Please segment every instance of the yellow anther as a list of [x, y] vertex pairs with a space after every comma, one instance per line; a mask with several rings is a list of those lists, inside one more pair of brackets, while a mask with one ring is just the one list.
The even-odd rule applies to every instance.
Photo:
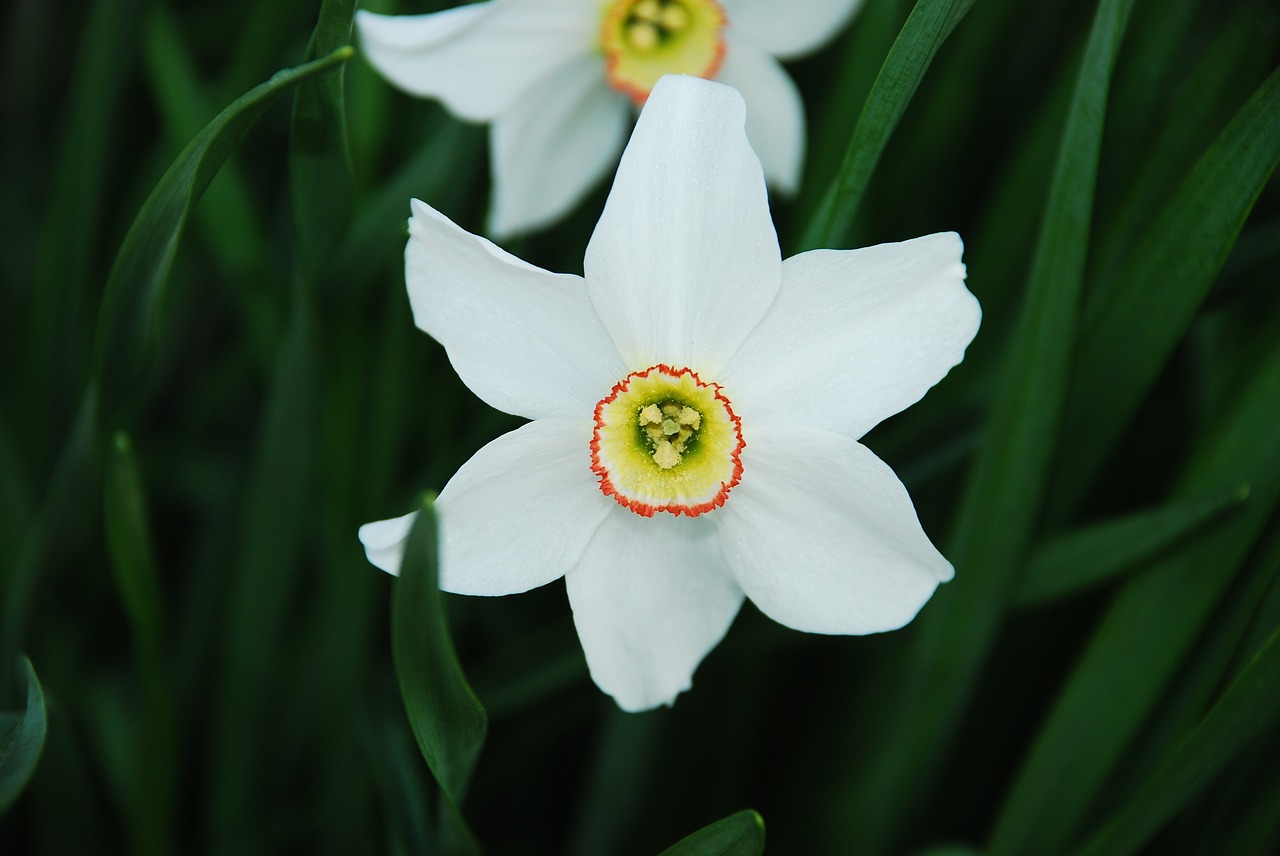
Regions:
[[686, 426], [694, 430], [699, 429], [701, 422], [701, 414], [691, 407], [685, 406], [681, 409], [679, 416], [679, 421], [681, 425]]
[[666, 30], [677, 32], [682, 31], [690, 24], [690, 17], [688, 11], [680, 3], [671, 3], [662, 8], [659, 24]]
[[632, 18], [644, 21], [655, 22], [659, 21], [662, 14], [662, 5], [659, 0], [640, 0], [631, 6], [629, 13]]
[[634, 49], [642, 53], [649, 53], [657, 47], [660, 36], [658, 27], [652, 23], [641, 21], [629, 25], [627, 29], [627, 37], [629, 42]]
[[681, 455], [670, 442], [664, 439], [658, 442], [653, 453], [653, 460], [663, 469], [669, 469], [680, 463], [681, 459]]

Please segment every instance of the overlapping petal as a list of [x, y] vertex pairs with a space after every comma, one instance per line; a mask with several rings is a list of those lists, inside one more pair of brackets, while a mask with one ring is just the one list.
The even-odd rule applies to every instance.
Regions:
[[398, 576], [406, 541], [418, 513], [414, 512], [400, 517], [365, 524], [358, 529], [358, 537], [365, 549], [368, 561], [379, 569]]
[[847, 251], [815, 250], [785, 260], [782, 290], [768, 314], [718, 377], [745, 423], [753, 426], [780, 422], [799, 423], [860, 437], [885, 418], [916, 402], [958, 362], [978, 329], [981, 313], [977, 301], [965, 287], [961, 240], [953, 233], [941, 233], [903, 242]]
[[618, 506], [599, 492], [589, 465], [590, 419], [540, 419], [493, 440], [463, 465], [445, 487], [436, 502], [440, 533], [440, 588], [454, 593], [473, 595], [506, 595], [525, 591], [558, 579], [577, 562], [608, 513], [618, 511]]
[[469, 388], [496, 409], [534, 419], [547, 416], [590, 415], [595, 404], [627, 371], [594, 311], [581, 277], [546, 272], [512, 256], [481, 237], [470, 234], [424, 203], [414, 200], [406, 258], [406, 280], [416, 323], [444, 346], [454, 367]]
[[721, 0], [731, 24], [731, 31], [755, 44], [775, 57], [787, 59], [803, 55], [818, 49], [842, 28], [862, 4], [862, 0], [789, 0], [784, 4], [771, 0]]
[[603, 179], [615, 164], [631, 123], [631, 109], [627, 100], [603, 84], [604, 58], [596, 53], [577, 58], [551, 73], [491, 125], [490, 135], [494, 185], [493, 201], [489, 218], [489, 233], [499, 237], [542, 227], [563, 216]]
[[749, 598], [768, 616], [789, 627], [810, 632], [834, 634], [863, 634], [897, 629], [911, 620], [937, 587], [953, 575], [952, 568], [925, 536], [906, 490], [889, 467], [853, 439], [830, 432], [791, 424], [751, 427], [743, 454], [744, 477], [724, 507], [717, 512], [721, 544], [730, 567]]
[[671, 703], [677, 694], [689, 688], [695, 668], [726, 633], [744, 598], [741, 590], [727, 570], [713, 526], [709, 521], [660, 515], [648, 520], [617, 508], [599, 528], [578, 564], [566, 575], [567, 591], [592, 679], [625, 710], [636, 711]]
[[401, 89], [418, 96], [440, 98], [457, 116], [474, 121], [488, 121], [504, 113], [545, 77], [568, 62], [593, 50], [597, 28], [589, 0], [494, 0], [427, 15], [409, 16], [384, 16], [362, 11], [355, 16], [363, 52], [376, 70]]
[[641, 115], [620, 164], [611, 193], [586, 251], [585, 273], [591, 300], [630, 369], [639, 369], [662, 362], [677, 366], [697, 366], [699, 371], [713, 377], [767, 310], [781, 284], [781, 258], [768, 207], [762, 171], [744, 133], [744, 106], [741, 97], [727, 87], [711, 99], [706, 88], [718, 85], [693, 77], [667, 76], [658, 83]]
[[800, 94], [791, 78], [775, 59], [756, 45], [743, 39], [729, 37], [724, 61], [716, 79], [737, 89], [746, 101], [746, 135], [760, 160], [768, 184], [784, 193], [794, 193], [799, 185], [805, 147], [804, 107]]

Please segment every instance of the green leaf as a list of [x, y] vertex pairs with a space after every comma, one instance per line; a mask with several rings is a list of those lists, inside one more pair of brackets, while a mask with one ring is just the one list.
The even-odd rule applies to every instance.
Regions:
[[46, 736], [47, 722], [43, 692], [30, 661], [24, 656], [20, 660], [26, 687], [26, 703], [24, 713], [20, 716], [6, 714], [0, 718], [0, 813], [4, 812], [18, 797], [37, 766]]
[[1238, 513], [1179, 550], [1169, 553], [1123, 586], [1107, 610], [1028, 753], [996, 821], [990, 850], [993, 854], [1052, 853], [1067, 849], [1110, 775], [1131, 750], [1131, 740], [1144, 728], [1209, 620], [1280, 499], [1280, 433], [1275, 430], [1276, 389], [1280, 389], [1280, 349], [1274, 349], [1224, 419], [1204, 441], [1179, 480], [1174, 496], [1194, 497], [1231, 483], [1249, 482], [1250, 500]]
[[975, 0], [918, 0], [887, 57], [873, 86], [849, 143], [841, 169], [804, 232], [800, 242], [800, 250], [840, 246], [883, 151], [941, 45], [972, 6]]
[[[295, 97], [290, 143], [290, 178], [293, 206], [293, 219], [300, 260], [312, 281], [317, 278], [322, 266], [346, 232], [351, 216], [354, 188], [351, 158], [347, 135], [343, 70], [302, 83]], [[354, 0], [324, 0], [306, 55], [307, 61], [334, 53], [349, 44], [356, 4]]]
[[129, 436], [120, 431], [115, 437], [107, 468], [104, 490], [104, 508], [107, 543], [116, 580], [131, 628], [141, 648], [149, 655], [158, 655], [163, 634], [163, 608], [159, 582], [140, 479]]
[[744, 810], [713, 823], [695, 832], [665, 850], [658, 856], [756, 856], [764, 852], [765, 836], [764, 822], [759, 814], [751, 810]]
[[[432, 499], [425, 497], [407, 540], [400, 575], [393, 588], [392, 601], [393, 656], [402, 696], [416, 742], [457, 821], [462, 822], [457, 809], [464, 795], [487, 732], [488, 716], [468, 683], [457, 658], [447, 628], [443, 598], [437, 584], [438, 552], [435, 516]], [[473, 840], [466, 842], [465, 849], [475, 849]], [[462, 826], [464, 840], [471, 836]]]
[[99, 379], [104, 413], [109, 414], [142, 374], [152, 341], [156, 312], [179, 241], [192, 208], [229, 154], [276, 97], [307, 78], [336, 68], [354, 53], [348, 46], [322, 59], [280, 72], [232, 103], [195, 138], [167, 171], [143, 205], [124, 240], [108, 280], [100, 312], [95, 347], [95, 377]]
[[134, 639], [135, 657], [143, 699], [143, 716], [128, 716], [139, 725], [133, 749], [136, 755], [124, 768], [131, 777], [131, 828], [135, 852], [153, 854], [172, 852], [173, 803], [176, 756], [172, 694], [165, 665], [163, 601], [140, 475], [128, 434], [118, 432], [107, 464], [104, 488], [104, 517], [110, 562]]
[[883, 734], [868, 734], [862, 748], [862, 772], [848, 800], [866, 852], [878, 852], [894, 834], [927, 777], [932, 776], [967, 705], [1016, 587], [1045, 488], [1065, 396], [1087, 250], [1097, 169], [1110, 76], [1133, 0], [1104, 0], [1099, 5], [1077, 79], [1037, 245], [1024, 308], [978, 458], [965, 490], [955, 536], [947, 554], [957, 568], [955, 579], [940, 589], [920, 619], [904, 671], [922, 679], [897, 682], [892, 690], [900, 696], [887, 704], [886, 710], [908, 712], [886, 719]]
[[1039, 605], [1112, 582], [1117, 575], [1148, 559], [1215, 518], [1224, 511], [1246, 500], [1250, 489], [1242, 486], [1101, 522], [1044, 544], [1034, 554], [1015, 598], [1014, 606], [1020, 608]]
[[1058, 511], [1063, 514], [1084, 492], [1188, 328], [1222, 266], [1262, 188], [1280, 160], [1280, 68], [1252, 96], [1193, 169], [1130, 255], [1118, 281], [1124, 285], [1108, 291], [1082, 319], [1078, 358], [1067, 407], [1064, 434], [1075, 438], [1071, 455], [1063, 458], [1055, 475]]
[[1280, 631], [1276, 631], [1198, 726], [1181, 742], [1162, 767], [1098, 835], [1080, 852], [1080, 856], [1123, 856], [1139, 849], [1178, 811], [1209, 786], [1222, 769], [1238, 755], [1248, 743], [1274, 723], [1280, 710]]

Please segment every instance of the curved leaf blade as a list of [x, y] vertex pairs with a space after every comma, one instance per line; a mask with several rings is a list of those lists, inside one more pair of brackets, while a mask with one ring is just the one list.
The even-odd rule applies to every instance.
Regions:
[[757, 856], [764, 852], [765, 834], [764, 821], [758, 813], [752, 810], [744, 810], [702, 828], [662, 851], [658, 856]]
[[449, 635], [442, 596], [438, 586], [438, 553], [436, 524], [432, 498], [425, 498], [407, 541], [401, 571], [392, 591], [392, 627], [393, 655], [401, 693], [416, 742], [454, 815], [462, 841], [457, 845], [464, 851], [477, 849], [458, 811], [487, 733], [488, 716], [463, 674]]
[[26, 709], [21, 717], [6, 715], [0, 718], [0, 812], [4, 811], [16, 800], [36, 768], [46, 738], [47, 722], [43, 691], [30, 662], [26, 657], [20, 657], [27, 687]]
[[240, 97], [210, 122], [173, 163], [146, 200], [126, 236], [111, 271], [99, 315], [94, 358], [94, 377], [98, 379], [105, 412], [110, 414], [127, 388], [136, 382], [143, 369], [152, 338], [152, 328], [163, 289], [190, 212], [216, 173], [249, 129], [279, 95], [308, 78], [335, 69], [355, 53], [347, 46], [319, 60], [276, 73], [272, 78]]

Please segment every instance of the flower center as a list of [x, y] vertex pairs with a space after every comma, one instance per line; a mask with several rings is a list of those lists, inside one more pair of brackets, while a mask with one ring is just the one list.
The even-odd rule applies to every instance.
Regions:
[[676, 369], [660, 364], [622, 379], [595, 408], [595, 428], [591, 444], [592, 470], [597, 474], [602, 492], [633, 512], [649, 518], [659, 511], [693, 517], [723, 505], [731, 489], [739, 483], [742, 472], [740, 453], [744, 446], [740, 422], [718, 384], [705, 384], [690, 368]]
[[662, 75], [672, 73], [711, 78], [717, 73], [724, 58], [725, 47], [722, 32], [727, 21], [716, 0], [616, 0], [607, 9], [602, 29], [601, 46], [606, 58], [606, 76], [610, 85], [628, 95], [638, 104], [643, 104], [652, 88]]

